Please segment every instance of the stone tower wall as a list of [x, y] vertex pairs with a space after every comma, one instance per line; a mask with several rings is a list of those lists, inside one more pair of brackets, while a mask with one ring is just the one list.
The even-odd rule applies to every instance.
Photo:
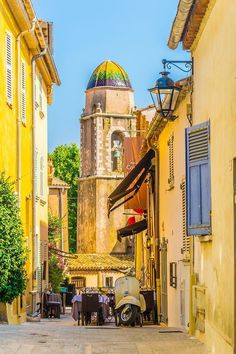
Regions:
[[[117, 230], [125, 226], [127, 221], [127, 216], [123, 215], [124, 209], [123, 205], [111, 213], [110, 219], [108, 219], [107, 212], [107, 199], [124, 177], [122, 169], [122, 141], [120, 145], [121, 157], [115, 158], [112, 154], [112, 144], [111, 139], [113, 133], [117, 133], [122, 140], [127, 137], [136, 135], [129, 130], [135, 130], [136, 124], [136, 118], [132, 114], [134, 103], [133, 94], [133, 90], [129, 88], [117, 87], [95, 87], [86, 91], [86, 100], [85, 109], [81, 117], [81, 178], [79, 179], [78, 200], [78, 217], [77, 246], [78, 252], [93, 253], [126, 253], [126, 247], [127, 241], [125, 238], [120, 244], [117, 240]], [[120, 167], [112, 170], [112, 155], [113, 157], [113, 167], [116, 165]], [[113, 152], [115, 145], [113, 141]]]
[[123, 215], [124, 210], [123, 206], [113, 212], [108, 220], [107, 211], [107, 199], [109, 195], [116, 187], [120, 183], [121, 179], [97, 178], [89, 178], [85, 179], [80, 179], [79, 182], [78, 198], [79, 202], [78, 211], [78, 233], [77, 252], [82, 253], [126, 253], [126, 240], [124, 239], [121, 244], [117, 239], [117, 229], [121, 228], [127, 223], [127, 216]]

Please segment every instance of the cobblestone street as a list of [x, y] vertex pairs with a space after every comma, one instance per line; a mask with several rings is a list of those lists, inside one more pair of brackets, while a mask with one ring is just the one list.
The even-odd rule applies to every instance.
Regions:
[[203, 344], [194, 338], [190, 338], [187, 334], [178, 332], [172, 333], [166, 333], [172, 329], [155, 326], [146, 326], [142, 328], [126, 328], [122, 327], [116, 328], [113, 323], [102, 327], [91, 326], [87, 327], [78, 327], [76, 323], [72, 320], [69, 314], [60, 319], [44, 320], [40, 322], [28, 322], [18, 326], [14, 326], [0, 325], [0, 354], [25, 354], [34, 353], [81, 354], [99, 353], [144, 354], [160, 353], [161, 354], [180, 354], [184, 353], [189, 354], [208, 353]]

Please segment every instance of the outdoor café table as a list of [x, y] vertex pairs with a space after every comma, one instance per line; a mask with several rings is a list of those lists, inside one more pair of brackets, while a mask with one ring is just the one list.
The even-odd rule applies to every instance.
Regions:
[[[82, 312], [82, 296], [80, 293], [79, 295], [75, 295], [72, 300], [72, 318], [76, 321], [78, 321], [78, 326], [80, 323], [80, 315]], [[82, 324], [83, 322], [83, 317], [82, 319]]]

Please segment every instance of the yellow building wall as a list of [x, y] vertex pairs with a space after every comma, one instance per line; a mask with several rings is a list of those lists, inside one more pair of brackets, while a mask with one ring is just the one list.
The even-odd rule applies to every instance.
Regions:
[[113, 285], [114, 287], [115, 283], [116, 280], [124, 275], [125, 274], [117, 272], [101, 271], [80, 271], [76, 272], [76, 275], [73, 275], [73, 272], [69, 273], [70, 280], [73, 284], [73, 277], [81, 277], [85, 278], [85, 284], [86, 288], [104, 288], [105, 286], [105, 281], [106, 277], [113, 277]]
[[[180, 104], [175, 113], [178, 117], [174, 122], [168, 122], [159, 137], [159, 181], [159, 204], [160, 226], [159, 234], [161, 243], [164, 237], [167, 241], [167, 270], [168, 322], [168, 326], [181, 326], [181, 284], [185, 283], [184, 296], [184, 300], [182, 306], [184, 306], [185, 320], [184, 326], [187, 328], [189, 308], [189, 268], [189, 263], [183, 262], [183, 254], [180, 252], [183, 247], [183, 229], [182, 196], [181, 184], [185, 179], [185, 128], [189, 127], [189, 123], [186, 114], [186, 107], [190, 100], [188, 95]], [[169, 150], [168, 141], [173, 135], [173, 151], [174, 173], [174, 183], [171, 189], [168, 182], [169, 174]], [[177, 262], [177, 288], [170, 286], [170, 262]]]
[[[0, 47], [2, 48], [0, 54], [0, 90], [1, 94], [0, 107], [0, 172], [4, 171], [7, 177], [8, 175], [13, 183], [17, 192], [17, 123], [18, 101], [21, 97], [18, 93], [18, 84], [17, 79], [18, 75], [16, 38], [20, 31], [15, 22], [5, 0], [0, 0]], [[27, 114], [26, 125], [20, 123], [21, 141], [21, 173], [20, 206], [21, 217], [25, 236], [29, 249], [31, 249], [32, 225], [32, 172], [32, 108], [31, 73], [31, 56], [22, 38], [21, 43], [20, 57], [26, 62], [26, 94]], [[6, 31], [11, 32], [13, 39], [13, 103], [11, 107], [7, 104], [6, 97], [6, 76], [5, 57], [6, 53], [5, 48], [5, 37]], [[25, 306], [25, 299], [24, 297], [22, 309], [17, 302], [17, 300], [15, 300], [9, 311], [9, 321], [15, 323], [24, 321], [26, 317]], [[26, 301], [29, 302], [29, 291], [31, 287], [31, 279], [32, 271], [30, 258], [32, 257], [30, 252], [27, 264], [27, 278], [28, 276], [26, 295]]]
[[206, 287], [206, 294], [205, 335], [199, 332], [198, 336], [207, 343], [213, 353], [233, 353], [234, 322], [234, 273], [235, 259], [233, 203], [233, 160], [236, 156], [236, 82], [234, 74], [236, 70], [236, 29], [234, 25], [236, 16], [236, 4], [234, 0], [222, 0], [220, 1], [210, 1], [213, 8], [207, 15], [203, 24], [204, 28], [198, 41], [194, 43], [192, 52], [194, 59], [194, 76], [193, 109], [194, 124], [210, 120], [211, 178], [212, 214], [212, 240], [208, 241], [205, 237], [195, 238], [198, 250], [198, 257], [195, 261], [199, 279], [199, 283]]

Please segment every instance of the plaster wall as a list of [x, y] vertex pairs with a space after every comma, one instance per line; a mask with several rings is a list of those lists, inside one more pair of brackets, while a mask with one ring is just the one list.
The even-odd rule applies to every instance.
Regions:
[[205, 334], [198, 333], [199, 337], [206, 342], [214, 353], [233, 353], [234, 319], [234, 300], [235, 292], [233, 280], [235, 259], [233, 203], [233, 160], [236, 156], [236, 101], [235, 97], [236, 87], [235, 73], [236, 69], [235, 53], [236, 43], [236, 28], [233, 24], [236, 16], [236, 4], [234, 0], [215, 1], [211, 12], [209, 11], [203, 23], [204, 27], [200, 37], [192, 50], [194, 61], [193, 115], [195, 124], [210, 120], [211, 174], [212, 220], [212, 240], [200, 236], [195, 242], [199, 244], [199, 250], [196, 262], [196, 268], [198, 272], [199, 283], [206, 287], [205, 306]]
[[[173, 122], [168, 122], [159, 137], [159, 157], [160, 179], [159, 201], [160, 229], [160, 243], [164, 237], [168, 241], [167, 248], [167, 285], [168, 307], [168, 325], [172, 327], [187, 326], [189, 319], [189, 292], [187, 291], [189, 288], [189, 263], [183, 262], [183, 255], [180, 250], [183, 246], [183, 228], [182, 195], [181, 184], [185, 179], [185, 128], [189, 126], [186, 116], [186, 106], [189, 101], [188, 95], [181, 103], [175, 114], [179, 117]], [[169, 174], [169, 150], [168, 141], [171, 136], [173, 137], [174, 184], [171, 187], [168, 182]], [[177, 262], [177, 288], [170, 286], [170, 262]], [[184, 324], [182, 321], [182, 313], [185, 313]], [[181, 291], [185, 291], [184, 292], [181, 299]]]
[[[92, 287], [91, 288], [105, 287], [105, 281], [106, 277], [113, 277], [113, 286], [114, 286], [116, 279], [121, 278], [119, 277], [123, 276], [123, 273], [116, 272], [102, 271], [104, 272], [92, 271], [78, 271], [80, 272], [76, 272], [76, 276], [83, 277], [86, 279], [86, 287], [88, 288]], [[101, 278], [102, 283], [99, 284], [100, 281], [99, 281]], [[72, 280], [73, 282], [73, 275], [71, 275]]]
[[[37, 157], [36, 160], [36, 175], [35, 179], [36, 205], [36, 229], [39, 236], [39, 246], [41, 249], [41, 259], [37, 259], [37, 266], [40, 267], [46, 262], [46, 268], [45, 279], [42, 279], [42, 289], [48, 286], [48, 174], [47, 163], [48, 149], [47, 126], [48, 123], [47, 118], [47, 88], [42, 76], [38, 67], [36, 67], [36, 75], [34, 84], [35, 86], [35, 126], [36, 132], [35, 145]], [[36, 287], [40, 285], [35, 283]]]
[[[21, 60], [24, 60], [26, 67], [26, 124], [20, 123], [21, 141], [21, 155], [20, 159], [21, 163], [21, 181], [20, 191], [17, 191], [17, 171], [18, 167], [17, 158], [17, 130], [18, 108], [18, 103], [20, 99], [20, 94], [18, 91], [18, 73], [16, 37], [20, 31], [16, 22], [5, 0], [0, 0], [0, 44], [1, 48], [0, 59], [0, 90], [1, 94], [0, 109], [0, 172], [5, 172], [6, 177], [10, 177], [10, 181], [13, 182], [13, 187], [20, 196], [20, 213], [26, 242], [30, 250], [32, 250], [32, 156], [32, 101], [31, 78], [31, 59], [32, 55], [25, 44], [24, 40], [21, 41], [20, 54]], [[27, 261], [27, 271], [28, 279], [27, 284], [26, 297], [23, 296], [23, 307], [21, 307], [19, 299], [14, 300], [13, 305], [7, 305], [8, 319], [9, 323], [16, 323], [23, 322], [26, 318], [26, 311], [25, 309], [26, 301], [29, 301], [29, 294], [32, 284], [32, 264], [31, 251]], [[5, 40], [6, 31], [12, 34], [12, 43], [13, 51], [12, 55], [13, 85], [13, 100], [12, 105], [7, 104], [6, 95], [6, 67], [5, 63], [6, 53], [6, 38]], [[19, 119], [21, 117], [19, 112]]]

